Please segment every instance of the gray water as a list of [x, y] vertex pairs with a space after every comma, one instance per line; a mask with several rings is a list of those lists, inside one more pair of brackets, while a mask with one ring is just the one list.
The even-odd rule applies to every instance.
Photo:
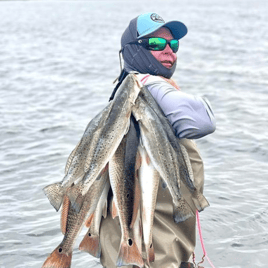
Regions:
[[[194, 0], [134, 1], [0, 1], [0, 8], [0, 170], [0, 267], [41, 267], [47, 256], [62, 240], [59, 221], [60, 216], [50, 205], [42, 190], [47, 184], [62, 180], [67, 157], [81, 137], [88, 122], [106, 105], [113, 88], [112, 82], [119, 74], [118, 51], [120, 47], [120, 38], [130, 19], [144, 12], [157, 12], [166, 20], [182, 20], [187, 26], [190, 32], [181, 40], [178, 55], [178, 67], [174, 76], [183, 91], [192, 94], [206, 96], [211, 102], [217, 121], [217, 129], [215, 133], [197, 141], [205, 164], [205, 194], [211, 205], [200, 216], [207, 254], [216, 267], [245, 268], [266, 267], [268, 250], [268, 208], [267, 204], [268, 188], [268, 92], [268, 52], [267, 1]], [[77, 249], [78, 242], [74, 251], [72, 267], [101, 267], [98, 260]], [[199, 261], [202, 255], [200, 243], [197, 239], [196, 255]], [[206, 261], [204, 267], [210, 267]]]

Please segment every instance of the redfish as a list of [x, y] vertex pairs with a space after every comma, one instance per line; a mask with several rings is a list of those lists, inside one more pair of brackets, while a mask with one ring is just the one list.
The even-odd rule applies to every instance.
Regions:
[[[74, 244], [87, 218], [94, 212], [98, 202], [100, 196], [104, 189], [109, 184], [108, 171], [107, 167], [103, 172], [99, 179], [94, 182], [92, 186], [87, 193], [81, 200], [82, 205], [78, 214], [70, 204], [70, 202], [66, 196], [65, 199], [61, 222], [61, 229], [64, 234], [64, 238], [60, 244], [48, 257], [44, 263], [42, 267], [47, 268], [55, 267], [66, 268], [71, 266], [72, 253]], [[72, 186], [71, 188], [75, 187], [77, 192], [80, 192], [80, 196], [82, 197], [81, 192], [82, 192], [81, 185], [77, 184]], [[64, 220], [64, 215], [67, 216]], [[68, 193], [68, 189], [66, 193]], [[68, 211], [68, 213], [65, 212]]]
[[133, 121], [131, 121], [129, 132], [123, 139], [109, 163], [109, 169], [110, 181], [113, 193], [113, 199], [119, 218], [122, 236], [116, 265], [120, 267], [124, 265], [135, 265], [142, 268], [144, 264], [140, 250], [141, 248], [138, 244], [135, 238], [135, 229], [134, 227], [137, 222], [138, 213], [140, 208], [140, 200], [141, 196], [140, 191], [140, 187], [137, 170], [138, 168], [136, 159], [137, 155], [136, 151], [139, 143], [138, 135], [135, 129]]

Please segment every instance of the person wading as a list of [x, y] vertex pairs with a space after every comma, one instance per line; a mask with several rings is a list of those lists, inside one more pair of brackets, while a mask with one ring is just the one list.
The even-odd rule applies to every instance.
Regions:
[[[157, 13], [145, 13], [131, 20], [121, 39], [121, 51], [124, 62], [124, 66], [119, 77], [118, 82], [111, 96], [110, 101], [125, 77], [131, 72], [136, 73], [141, 82], [150, 92], [168, 119], [181, 143], [185, 146], [188, 152], [193, 170], [195, 183], [203, 193], [204, 177], [204, 171], [203, 162], [194, 140], [215, 132], [216, 126], [215, 119], [211, 107], [206, 99], [182, 92], [175, 81], [171, 78], [176, 69], [177, 61], [177, 54], [179, 47], [179, 40], [187, 34], [187, 28], [183, 23], [176, 21], [165, 22]], [[155, 255], [155, 260], [149, 264], [153, 268], [193, 267], [188, 261], [194, 251], [196, 241], [196, 219], [192, 217], [183, 222], [175, 223], [173, 219], [173, 212], [172, 199], [168, 190], [159, 185], [153, 228], [153, 244]], [[102, 249], [101, 262], [104, 267], [115, 268], [121, 237], [121, 232], [118, 217], [113, 220], [109, 212], [106, 219], [102, 219], [100, 231], [100, 240]], [[195, 212], [195, 207], [191, 199], [191, 195], [187, 188], [182, 183], [181, 188], [181, 193]]]

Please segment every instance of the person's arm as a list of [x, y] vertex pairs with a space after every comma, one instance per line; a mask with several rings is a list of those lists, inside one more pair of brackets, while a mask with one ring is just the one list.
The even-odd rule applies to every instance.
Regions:
[[165, 81], [159, 81], [146, 85], [148, 89], [161, 108], [175, 130], [176, 136], [180, 138], [197, 139], [214, 132], [216, 128], [216, 124], [213, 112], [208, 102], [204, 98], [195, 96], [176, 90], [175, 88]]

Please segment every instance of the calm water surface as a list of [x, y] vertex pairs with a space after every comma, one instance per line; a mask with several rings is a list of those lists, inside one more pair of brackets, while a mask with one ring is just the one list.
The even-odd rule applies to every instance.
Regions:
[[[141, 13], [150, 11], [157, 12], [167, 20], [177, 19], [182, 21], [188, 26], [189, 34], [181, 40], [178, 56], [178, 67], [174, 75], [183, 91], [193, 94], [206, 96], [211, 102], [217, 121], [217, 132], [197, 141], [205, 163], [206, 173], [205, 194], [211, 205], [200, 215], [207, 252], [215, 267], [246, 268], [267, 267], [268, 241], [268, 182], [268, 119], [267, 115], [268, 92], [268, 56], [267, 1], [254, 1], [206, 0], [128, 1], [0, 1], [0, 8], [0, 151], [0, 267], [40, 267], [48, 255], [62, 240], [59, 222], [60, 215], [52, 208], [42, 191], [44, 186], [62, 179], [66, 160], [71, 151], [79, 140], [88, 122], [106, 105], [113, 88], [112, 82], [119, 74], [118, 53], [121, 35], [130, 20]], [[101, 267], [99, 260], [77, 250], [79, 238], [74, 251], [72, 267]], [[201, 259], [201, 248], [198, 240], [196, 250], [197, 258]]]

